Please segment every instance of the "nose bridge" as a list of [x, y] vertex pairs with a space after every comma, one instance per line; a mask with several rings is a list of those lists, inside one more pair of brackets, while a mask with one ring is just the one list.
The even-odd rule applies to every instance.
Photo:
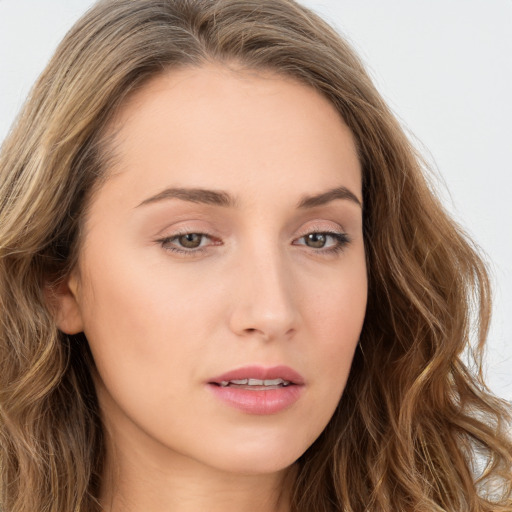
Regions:
[[267, 240], [248, 245], [240, 256], [239, 261], [234, 274], [237, 290], [233, 298], [234, 304], [231, 319], [231, 328], [239, 334], [258, 334], [267, 339], [289, 336], [294, 330], [298, 321], [298, 312], [296, 306], [293, 287], [292, 271], [286, 260], [286, 256], [280, 248], [278, 243], [272, 243]]

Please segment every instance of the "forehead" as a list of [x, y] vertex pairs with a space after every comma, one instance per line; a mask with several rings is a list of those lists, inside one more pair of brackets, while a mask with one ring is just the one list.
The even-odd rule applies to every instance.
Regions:
[[353, 136], [334, 106], [319, 92], [292, 79], [269, 72], [241, 70], [211, 64], [206, 66], [175, 70], [156, 77], [130, 96], [120, 110], [110, 128], [116, 153], [115, 164], [110, 173], [115, 182], [121, 176], [129, 174], [133, 183], [143, 181], [146, 189], [167, 185], [186, 185], [209, 188], [226, 188], [226, 184], [242, 190], [252, 183], [256, 188], [270, 179], [275, 186], [289, 189], [299, 184], [306, 188], [327, 188], [338, 185], [341, 178], [360, 195], [361, 173]]

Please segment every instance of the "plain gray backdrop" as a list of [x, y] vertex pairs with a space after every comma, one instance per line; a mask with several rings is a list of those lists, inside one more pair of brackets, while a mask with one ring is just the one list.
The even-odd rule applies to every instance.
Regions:
[[[512, 0], [302, 0], [303, 4], [314, 9], [348, 38], [364, 60], [377, 86], [410, 135], [436, 170], [441, 196], [446, 206], [484, 250], [492, 270], [495, 292], [494, 316], [489, 340], [487, 372], [489, 385], [500, 396], [512, 401], [512, 33]], [[2, 141], [37, 76], [41, 72], [56, 46], [73, 23], [93, 2], [85, 0], [0, 0], [0, 141]]]

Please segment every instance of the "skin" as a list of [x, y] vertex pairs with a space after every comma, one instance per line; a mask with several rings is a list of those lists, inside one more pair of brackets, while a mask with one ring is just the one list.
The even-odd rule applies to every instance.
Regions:
[[[130, 98], [110, 128], [116, 135], [116, 164], [90, 204], [78, 266], [59, 291], [58, 325], [66, 333], [86, 332], [98, 370], [95, 381], [108, 438], [107, 464], [102, 500], [105, 511], [287, 511], [295, 461], [321, 433], [331, 417], [343, 391], [363, 323], [367, 297], [367, 282], [362, 227], [361, 170], [352, 134], [332, 105], [316, 91], [283, 77], [212, 65], [175, 71], [156, 78]], [[300, 400], [279, 413], [267, 415], [248, 414], [223, 403], [207, 389], [206, 383], [218, 374], [250, 364], [291, 366], [305, 378]], [[228, 193], [236, 204], [225, 206], [168, 198], [146, 202], [169, 187], [209, 189]], [[310, 208], [297, 208], [300, 199], [345, 186], [357, 199], [338, 198]], [[196, 249], [185, 248], [177, 233], [205, 233]], [[306, 235], [333, 231], [349, 239], [343, 245], [332, 236]]]

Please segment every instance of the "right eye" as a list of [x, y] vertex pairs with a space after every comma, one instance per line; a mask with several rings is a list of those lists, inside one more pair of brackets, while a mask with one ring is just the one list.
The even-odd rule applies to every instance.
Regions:
[[188, 232], [184, 233], [178, 233], [158, 240], [158, 243], [166, 250], [177, 253], [190, 255], [205, 251], [209, 245], [219, 245], [212, 237], [205, 233]]

